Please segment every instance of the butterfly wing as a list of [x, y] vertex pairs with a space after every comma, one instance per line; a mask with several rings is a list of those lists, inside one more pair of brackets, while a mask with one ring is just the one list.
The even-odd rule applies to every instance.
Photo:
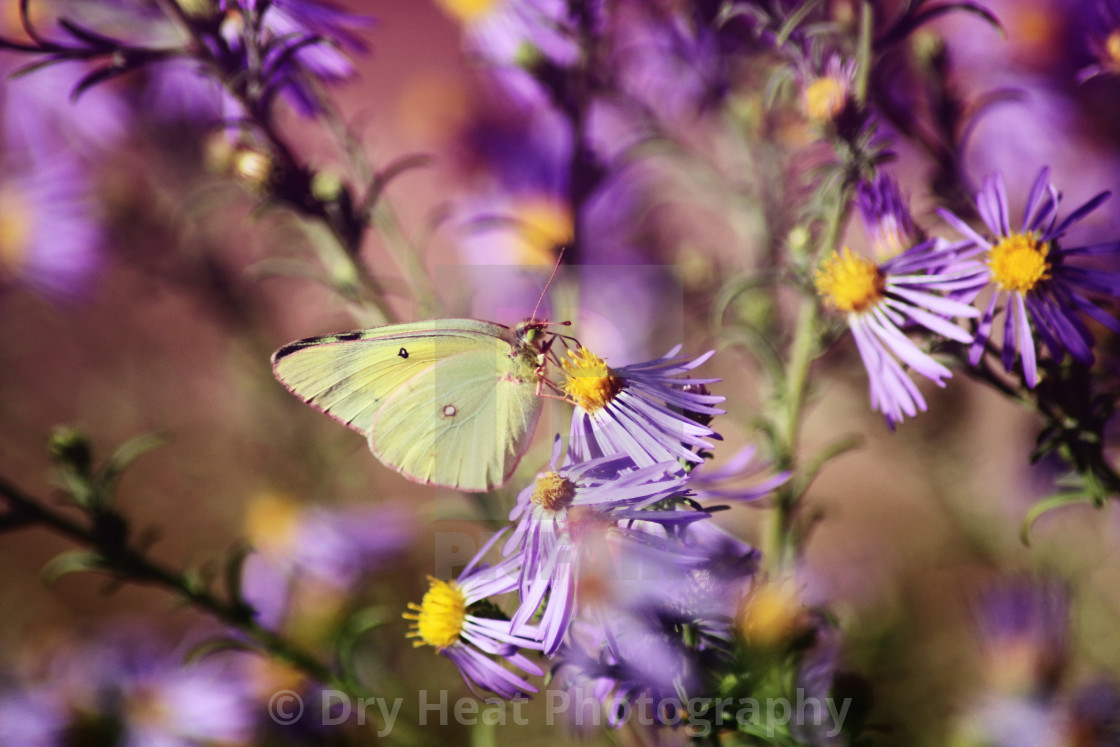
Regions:
[[474, 491], [486, 490], [502, 483], [512, 473], [531, 436], [541, 405], [535, 393], [537, 373], [521, 361], [510, 358], [509, 328], [478, 320], [447, 319], [397, 325], [302, 340], [281, 348], [273, 357], [275, 375], [287, 388], [310, 405], [367, 436], [372, 452], [388, 465], [415, 481]]
[[377, 413], [369, 437], [370, 448], [382, 461], [417, 481], [471, 491], [484, 491], [504, 483], [514, 471], [532, 436], [542, 405], [536, 394], [535, 372], [520, 371], [509, 355], [509, 344], [503, 345], [472, 349], [443, 359], [402, 386]]

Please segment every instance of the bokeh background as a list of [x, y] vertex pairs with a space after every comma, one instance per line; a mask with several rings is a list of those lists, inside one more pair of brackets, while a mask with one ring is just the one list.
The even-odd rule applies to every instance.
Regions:
[[[356, 598], [376, 603], [390, 621], [362, 641], [371, 682], [392, 671], [402, 692], [464, 687], [451, 663], [405, 642], [404, 603], [421, 597], [446, 534], [486, 532], [470, 499], [409, 483], [371, 458], [362, 439], [297, 402], [271, 377], [269, 354], [290, 339], [356, 327], [355, 319], [330, 291], [305, 277], [284, 276], [275, 260], [303, 257], [312, 238], [284, 210], [261, 208], [257, 194], [211, 168], [214, 137], [190, 111], [164, 115], [151, 102], [152, 81], [141, 75], [111, 81], [67, 113], [66, 86], [54, 86], [61, 128], [87, 107], [109, 106], [120, 123], [81, 147], [102, 239], [76, 293], [45, 292], [11, 271], [0, 293], [0, 473], [33, 495], [53, 499], [47, 439], [55, 425], [72, 424], [89, 436], [101, 458], [133, 435], [167, 433], [169, 444], [141, 458], [120, 483], [119, 505], [139, 531], [153, 531], [152, 555], [177, 567], [208, 568], [244, 539], [266, 547], [311, 508], [384, 507], [405, 538], [398, 552], [379, 557]], [[1028, 549], [1019, 542], [1019, 526], [1030, 505], [1053, 490], [1055, 465], [1027, 463], [1040, 422], [1000, 395], [957, 376], [944, 391], [924, 386], [931, 411], [891, 432], [867, 405], [865, 374], [849, 339], [818, 362], [805, 438], [808, 451], [851, 433], [863, 444], [827, 468], [810, 491], [807, 511], [820, 513], [804, 561], [803, 597], [833, 609], [846, 636], [842, 665], [870, 681], [883, 744], [944, 744], [951, 727], [1015, 662], [986, 654], [974, 620], [979, 598], [1003, 578], [1048, 576], [1069, 583], [1073, 624], [1061, 677], [1071, 690], [1098, 677], [1120, 677], [1120, 523], [1114, 506], [1068, 508], [1041, 519]], [[376, 16], [354, 78], [332, 88], [342, 111], [379, 162], [423, 152], [431, 161], [393, 182], [388, 196], [442, 294], [445, 313], [515, 321], [542, 286], [541, 241], [509, 230], [467, 228], [462, 216], [495, 207], [484, 133], [521, 126], [494, 94], [486, 72], [463, 54], [460, 24], [433, 1], [348, 2], [348, 8]], [[722, 279], [750, 271], [767, 240], [757, 214], [728, 203], [724, 192], [655, 153], [640, 176], [640, 204], [626, 213], [624, 251], [581, 256], [586, 331], [619, 364], [659, 354], [682, 341], [688, 354], [721, 349], [705, 370], [725, 381], [712, 389], [728, 398], [716, 464], [753, 441], [752, 419], [768, 398], [754, 360], [719, 336], [709, 311]], [[1076, 72], [1088, 63], [1085, 26], [1092, 4], [1052, 0], [987, 2], [1004, 24], [1006, 37], [970, 15], [954, 15], [927, 27], [912, 44], [947, 44], [954, 86], [968, 100], [1002, 88], [1011, 91], [979, 118], [963, 150], [964, 171], [975, 187], [993, 170], [1005, 173], [1015, 215], [1038, 168], [1049, 163], [1070, 207], [1120, 183], [1120, 80], [1103, 76], [1077, 85]], [[0, 670], [10, 682], [42, 671], [71, 641], [136, 629], [178, 651], [210, 623], [157, 589], [110, 585], [94, 574], [75, 574], [45, 586], [39, 571], [69, 543], [37, 528], [0, 535]], [[917, 148], [899, 137], [892, 167], [920, 220], [939, 225], [925, 182], [933, 166]], [[281, 124], [312, 163], [325, 167], [338, 159], [319, 123], [291, 114]], [[683, 130], [705, 157], [727, 152], [726, 109], [698, 114]], [[506, 500], [542, 465], [563, 414], [545, 419]], [[312, 640], [346, 602], [310, 595], [301, 634]], [[1110, 205], [1077, 228], [1076, 241], [1120, 236], [1120, 212]], [[538, 725], [498, 729], [497, 743], [557, 743], [555, 732]], [[759, 511], [742, 505], [719, 520], [751, 542], [760, 537]], [[812, 135], [794, 123], [771, 135], [777, 148], [813, 155]], [[765, 192], [763, 213], [781, 208], [784, 184], [760, 167], [754, 185]], [[2, 84], [6, 117], [29, 86], [46, 89], [34, 75]], [[371, 268], [390, 267], [386, 248], [372, 236], [364, 250]], [[425, 732], [431, 743], [465, 743], [463, 727]], [[730, 158], [715, 176], [733, 182], [750, 163]], [[1115, 363], [1116, 340], [1102, 339], [1102, 366]], [[11, 35], [15, 0], [5, 0], [2, 24]], [[853, 247], [867, 244], [855, 221], [847, 233]], [[393, 301], [404, 318], [414, 311], [403, 293]], [[761, 106], [745, 94], [726, 108]], [[833, 1], [829, 11], [841, 19], [852, 7]], [[0, 62], [10, 72], [19, 60], [5, 52]]]

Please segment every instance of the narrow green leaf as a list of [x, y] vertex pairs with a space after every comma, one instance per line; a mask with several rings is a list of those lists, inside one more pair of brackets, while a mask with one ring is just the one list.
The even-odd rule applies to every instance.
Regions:
[[1030, 531], [1035, 521], [1043, 515], [1057, 508], [1078, 503], [1087, 503], [1092, 502], [1092, 496], [1083, 492], [1059, 493], [1036, 503], [1027, 513], [1021, 530], [1020, 539], [1025, 546], [1030, 546]]
[[99, 554], [84, 550], [71, 550], [59, 554], [50, 560], [43, 568], [40, 574], [45, 583], [52, 584], [62, 577], [73, 573], [105, 570], [104, 560]]
[[155, 432], [141, 435], [128, 440], [117, 449], [102, 468], [97, 478], [98, 485], [104, 490], [108, 490], [128, 467], [138, 458], [149, 451], [167, 444], [170, 440], [166, 434]]

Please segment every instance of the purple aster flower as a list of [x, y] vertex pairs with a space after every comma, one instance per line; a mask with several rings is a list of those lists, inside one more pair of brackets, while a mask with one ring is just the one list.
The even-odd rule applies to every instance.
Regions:
[[973, 336], [946, 318], [978, 316], [976, 310], [964, 303], [939, 296], [930, 291], [953, 291], [965, 284], [974, 282], [975, 270], [944, 272], [939, 270], [957, 256], [955, 248], [936, 249], [933, 241], [926, 241], [893, 258], [877, 264], [846, 249], [827, 257], [816, 272], [815, 285], [827, 306], [847, 314], [849, 326], [869, 376], [872, 408], [883, 414], [892, 428], [906, 416], [928, 409], [922, 395], [902, 367], [900, 361], [940, 386], [952, 375], [948, 369], [918, 348], [900, 329], [910, 321], [944, 337], [968, 343]]
[[29, 690], [15, 689], [0, 692], [0, 744], [30, 747], [55, 747], [62, 742], [69, 717], [65, 702], [48, 686], [41, 686]]
[[247, 520], [247, 535], [256, 552], [247, 559], [243, 568], [242, 585], [244, 597], [256, 609], [260, 623], [271, 628], [279, 627], [292, 615], [313, 612], [315, 607], [329, 606], [348, 594], [364, 574], [368, 574], [407, 548], [415, 535], [414, 513], [397, 504], [338, 508], [302, 507], [293, 500], [266, 494], [250, 504]]
[[801, 110], [809, 121], [819, 126], [839, 124], [850, 109], [853, 101], [856, 66], [854, 60], [842, 61], [840, 57], [834, 55], [828, 59], [822, 72], [806, 71], [802, 73]]
[[1092, 23], [1086, 24], [1088, 31], [1088, 46], [1094, 58], [1094, 62], [1080, 71], [1078, 78], [1082, 82], [1098, 75], [1110, 74], [1115, 75], [1120, 74], [1120, 2], [1116, 0], [1097, 0], [1093, 7], [1097, 14]]
[[594, 459], [557, 468], [560, 455], [560, 440], [558, 436], [549, 472], [539, 475], [535, 483], [521, 492], [509, 518], [519, 523], [503, 549], [503, 554], [521, 558], [519, 586], [521, 605], [511, 622], [512, 631], [519, 632], [536, 613], [547, 596], [548, 603], [541, 617], [540, 629], [546, 655], [557, 650], [577, 609], [576, 597], [583, 566], [601, 558], [593, 558], [606, 532], [614, 532], [613, 542], [625, 545], [657, 545], [656, 538], [630, 526], [634, 521], [681, 525], [709, 516], [704, 511], [648, 510], [652, 504], [686, 496], [684, 476], [674, 469], [675, 461], [636, 469], [631, 458], [621, 455]]
[[979, 599], [976, 618], [985, 675], [993, 687], [1002, 692], [1017, 695], [1031, 695], [1053, 691], [1068, 661], [1070, 601], [1068, 587], [1052, 579], [1016, 579], [1005, 581], [987, 590]]
[[951, 737], [950, 743], [988, 747], [1049, 747], [1069, 743], [1063, 741], [1062, 715], [1052, 703], [1044, 700], [989, 695], [971, 699], [967, 713], [959, 719]]
[[681, 693], [696, 687], [699, 674], [695, 662], [680, 640], [633, 616], [626, 616], [616, 621], [613, 634], [605, 634], [600, 626], [578, 624], [573, 627], [573, 633], [557, 655], [554, 670], [557, 684], [570, 693], [576, 703], [595, 702], [602, 704], [607, 724], [617, 728], [634, 720], [634, 707], [644, 707], [645, 712], [638, 715], [658, 721], [670, 716], [657, 707], [664, 700], [679, 704]]
[[244, 656], [216, 655], [186, 665], [183, 661], [183, 651], [175, 650], [133, 626], [123, 624], [111, 634], [67, 646], [52, 656], [47, 669], [49, 680], [29, 682], [24, 691], [0, 696], [0, 737], [4, 744], [68, 744], [67, 737], [83, 734], [93, 739], [103, 734], [119, 734], [119, 745], [242, 743], [250, 738], [258, 710]]
[[728, 461], [718, 467], [711, 466], [707, 461], [697, 466], [689, 473], [688, 486], [699, 502], [725, 500], [751, 501], [764, 497], [786, 482], [792, 474], [787, 470], [747, 486], [738, 485], [741, 481], [750, 480], [769, 468], [771, 463], [756, 458], [757, 448], [749, 445], [742, 449]]
[[[940, 214], [972, 243], [970, 248], [961, 253], [962, 265], [979, 268], [973, 297], [987, 284], [994, 287], [970, 350], [969, 363], [978, 364], [990, 335], [998, 302], [1004, 301], [1006, 310], [1001, 355], [1005, 370], [1012, 371], [1017, 356], [1021, 358], [1024, 381], [1033, 388], [1038, 381], [1035, 333], [1039, 335], [1056, 359], [1061, 360], [1068, 351], [1077, 362], [1089, 365], [1093, 362], [1093, 336], [1079, 316], [1081, 312], [1115, 332], [1120, 332], [1120, 321], [1088, 299], [1086, 295], [1120, 296], [1120, 274], [1077, 265], [1079, 259], [1120, 254], [1120, 242], [1065, 249], [1058, 242], [1068, 229], [1107, 199], [1109, 192], [1100, 193], [1059, 222], [1057, 216], [1060, 195], [1049, 181], [1049, 169], [1044, 167], [1033, 184], [1018, 232], [1011, 229], [1005, 184], [999, 174], [987, 178], [976, 199], [980, 216], [995, 238], [987, 240], [954, 214], [942, 210]], [[969, 261], [982, 254], [981, 262]]]
[[888, 259], [921, 242], [926, 238], [915, 224], [907, 203], [902, 196], [897, 182], [889, 175], [879, 171], [871, 182], [863, 181], [857, 186], [856, 206], [875, 255], [880, 260]]
[[455, 663], [471, 690], [477, 694], [476, 687], [490, 690], [505, 698], [513, 698], [538, 691], [536, 687], [517, 674], [501, 666], [494, 658], [502, 659], [528, 674], [540, 677], [544, 672], [519, 650], [524, 649], [540, 650], [541, 644], [534, 630], [523, 628], [527, 636], [513, 634], [507, 621], [489, 598], [513, 591], [517, 587], [520, 559], [512, 557], [494, 566], [480, 565], [480, 560], [501, 536], [500, 532], [484, 546], [454, 581], [445, 581], [429, 577], [429, 587], [420, 604], [409, 603], [410, 612], [402, 616], [412, 622], [408, 637], [413, 638], [415, 647], [428, 645]]
[[572, 65], [580, 56], [574, 30], [570, 25], [567, 0], [436, 0], [446, 12], [462, 24], [466, 43], [471, 52], [491, 63], [501, 66], [520, 65], [533, 62], [539, 54], [558, 66]]
[[675, 347], [661, 358], [616, 369], [608, 367], [603, 359], [581, 346], [578, 351], [570, 351], [561, 364], [566, 375], [563, 390], [577, 406], [571, 420], [570, 449], [573, 459], [588, 460], [618, 454], [628, 455], [639, 468], [676, 460], [698, 463], [704, 459], [693, 451], [713, 448], [704, 438], [720, 438], [707, 424], [723, 411], [713, 406], [726, 398], [708, 393], [706, 386], [719, 379], [680, 378], [705, 362], [714, 352], [707, 353], [691, 361], [677, 355], [682, 346]]
[[127, 131], [130, 119], [125, 102], [108, 86], [95, 86], [75, 101], [70, 97], [75, 87], [90, 70], [86, 66], [73, 63], [51, 65], [19, 78], [7, 79], [13, 68], [0, 63], [0, 77], [6, 78], [2, 87], [4, 139], [8, 149], [24, 151], [39, 159], [52, 160], [62, 151], [90, 152], [91, 148], [106, 148], [115, 145]]
[[87, 294], [90, 282], [99, 264], [99, 249], [103, 236], [90, 195], [92, 190], [87, 174], [75, 158], [61, 150], [44, 159], [20, 158], [11, 153], [5, 160], [4, 174], [0, 178], [0, 287], [14, 281], [28, 286], [52, 300], [65, 302], [79, 300]]
[[242, 55], [245, 45], [241, 35], [249, 32], [243, 18], [245, 13], [265, 7], [260, 29], [267, 51], [264, 61], [265, 69], [272, 68], [273, 85], [280, 85], [298, 110], [305, 115], [313, 115], [321, 111], [318, 96], [313, 83], [314, 79], [330, 82], [348, 79], [355, 70], [343, 50], [364, 51], [365, 46], [357, 30], [368, 28], [374, 22], [368, 16], [352, 13], [320, 0], [271, 0], [266, 6], [259, 0], [222, 0], [220, 7], [228, 15], [222, 25], [222, 33], [232, 52]]

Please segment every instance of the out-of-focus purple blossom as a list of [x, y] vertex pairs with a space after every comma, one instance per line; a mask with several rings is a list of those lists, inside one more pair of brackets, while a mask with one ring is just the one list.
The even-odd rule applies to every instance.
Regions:
[[854, 60], [843, 61], [839, 56], [831, 56], [820, 71], [806, 71], [802, 73], [801, 108], [803, 113], [810, 122], [821, 126], [832, 125], [841, 126], [843, 117], [850, 108], [853, 100], [856, 68]]
[[1107, 74], [1116, 75], [1120, 74], [1120, 3], [1116, 0], [1098, 0], [1092, 5], [1097, 14], [1093, 24], [1088, 24], [1088, 46], [1094, 58], [1094, 62], [1079, 72], [1079, 80], [1084, 81], [1096, 76]]
[[861, 181], [857, 187], [856, 204], [865, 230], [876, 258], [881, 261], [895, 256], [925, 240], [923, 232], [915, 225], [907, 203], [903, 198], [897, 182], [889, 174], [879, 171], [871, 182]]
[[245, 15], [264, 9], [260, 31], [263, 38], [255, 41], [269, 46], [270, 51], [262, 62], [265, 70], [270, 72], [271, 86], [281, 86], [289, 99], [300, 112], [308, 116], [317, 114], [321, 108], [313, 81], [335, 82], [352, 77], [354, 69], [344, 50], [359, 52], [366, 49], [359, 32], [373, 25], [373, 18], [344, 10], [322, 0], [271, 0], [266, 4], [258, 0], [221, 0], [220, 7], [227, 17], [221, 26], [226, 43], [235, 54], [244, 55], [246, 43], [241, 35], [252, 32], [245, 21]]
[[68, 646], [51, 658], [43, 676], [25, 684], [24, 689], [0, 694], [0, 738], [4, 744], [51, 745], [66, 743], [67, 736], [85, 735], [94, 740], [106, 734], [119, 734], [119, 745], [170, 745], [212, 743], [240, 743], [249, 739], [256, 719], [256, 707], [243, 657], [215, 656], [185, 665], [182, 654], [135, 630], [121, 630], [94, 640]]
[[440, 6], [463, 26], [464, 38], [468, 50], [487, 62], [500, 66], [531, 66], [539, 56], [553, 64], [566, 67], [578, 60], [579, 52], [574, 25], [569, 16], [569, 6], [566, 0], [438, 0]]
[[1067, 352], [1076, 360], [1089, 366], [1093, 361], [1093, 336], [1080, 317], [1082, 313], [1115, 332], [1120, 332], [1120, 321], [1088, 297], [1095, 296], [1120, 297], [1120, 273], [1077, 264], [1085, 259], [1112, 259], [1120, 254], [1120, 241], [1073, 248], [1062, 248], [1058, 242], [1073, 225], [1101, 205], [1110, 194], [1101, 192], [1060, 221], [1057, 217], [1060, 195], [1049, 179], [1049, 168], [1043, 168], [1033, 184], [1019, 229], [1012, 230], [1006, 190], [1001, 175], [988, 177], [976, 198], [979, 214], [994, 238], [987, 239], [954, 214], [941, 210], [942, 216], [972, 244], [960, 254], [958, 268], [973, 267], [978, 273], [973, 298], [988, 284], [993, 291], [982, 316], [969, 355], [970, 363], [978, 364], [991, 333], [997, 305], [1002, 299], [1006, 307], [1001, 354], [1004, 369], [1012, 371], [1017, 357], [1021, 358], [1024, 380], [1030, 388], [1038, 382], [1036, 332], [1057, 360], [1062, 360]]
[[634, 707], [644, 707], [645, 713], [636, 716], [672, 722], [675, 715], [663, 713], [657, 706], [665, 699], [680, 704], [679, 695], [696, 687], [699, 674], [691, 657], [680, 640], [631, 615], [625, 615], [613, 621], [614, 631], [606, 635], [602, 626], [577, 624], [564, 647], [558, 652], [554, 669], [556, 680], [580, 708], [588, 701], [602, 704], [608, 726], [619, 727], [635, 718]]
[[1069, 592], [1065, 585], [1050, 579], [1017, 579], [1003, 582], [991, 588], [980, 598], [977, 613], [977, 623], [985, 674], [989, 682], [999, 691], [1017, 695], [1027, 695], [1050, 692], [1066, 666], [1068, 654], [1069, 614]]
[[98, 267], [103, 236], [96, 208], [91, 198], [92, 188], [88, 174], [74, 157], [61, 149], [41, 158], [26, 153], [10, 152], [4, 159], [4, 172], [0, 177], [0, 287], [12, 282], [27, 285], [51, 300], [63, 302], [80, 300], [88, 294], [90, 283]]
[[681, 378], [710, 358], [711, 352], [690, 361], [678, 354], [682, 346], [676, 346], [660, 359], [610, 369], [603, 360], [585, 348], [568, 352], [568, 358], [562, 361], [565, 374], [564, 391], [576, 404], [571, 423], [570, 446], [572, 458], [584, 461], [617, 454], [626, 454], [641, 468], [669, 461], [682, 460], [698, 463], [704, 459], [691, 449], [709, 449], [713, 446], [703, 439], [720, 437], [707, 424], [716, 415], [724, 413], [714, 405], [725, 398], [709, 394], [706, 387], [719, 379]]
[[699, 502], [728, 500], [743, 501], [751, 501], [764, 497], [786, 482], [792, 473], [784, 471], [749, 485], [740, 485], [741, 481], [751, 480], [773, 465], [763, 460], [756, 459], [757, 448], [747, 445], [719, 467], [710, 466], [710, 462], [705, 462], [695, 467], [689, 474], [688, 486]]
[[1052, 747], [1063, 744], [1062, 713], [1051, 703], [1044, 700], [998, 696], [988, 696], [974, 699], [969, 705], [968, 712], [960, 718], [952, 736], [951, 744], [966, 747]]
[[966, 304], [936, 295], [933, 291], [952, 292], [965, 285], [974, 284], [978, 269], [943, 269], [958, 256], [955, 247], [938, 248], [932, 240], [918, 245], [897, 256], [878, 264], [853, 253], [847, 248], [826, 258], [817, 272], [814, 284], [828, 306], [847, 315], [849, 326], [869, 376], [872, 408], [883, 413], [891, 429], [907, 415], [912, 417], [926, 409], [925, 400], [899, 361], [941, 386], [952, 374], [946, 367], [919, 349], [916, 344], [902, 333], [901, 327], [911, 321], [941, 336], [961, 342], [971, 342], [972, 335], [951, 321], [952, 317], [976, 317], [978, 312]]
[[28, 152], [36, 158], [48, 160], [57, 157], [61, 151], [89, 152], [93, 148], [107, 148], [117, 143], [128, 130], [131, 118], [127, 105], [111, 86], [95, 86], [75, 101], [71, 95], [79, 81], [90, 71], [80, 63], [64, 63], [54, 64], [18, 78], [6, 78], [17, 68], [18, 61], [6, 55], [0, 65], [0, 76], [6, 79], [1, 88], [5, 147], [9, 150]]
[[[702, 511], [649, 510], [651, 504], [685, 496], [684, 478], [671, 463], [636, 469], [631, 458], [619, 455], [559, 466], [561, 442], [557, 439], [549, 471], [520, 493], [509, 519], [519, 523], [503, 549], [505, 555], [519, 557], [522, 566], [518, 585], [522, 604], [510, 623], [515, 634], [534, 616], [546, 598], [548, 602], [541, 616], [540, 629], [546, 655], [557, 650], [578, 607], [576, 593], [581, 583], [581, 566], [586, 554], [598, 546], [607, 532], [633, 535], [629, 543], [622, 537], [613, 537], [622, 546], [657, 542], [632, 524], [649, 522], [682, 526], [708, 516]], [[670, 553], [673, 549], [666, 545], [662, 549]]]
[[48, 686], [39, 686], [29, 690], [9, 689], [0, 692], [0, 745], [19, 745], [29, 747], [55, 747], [60, 744], [70, 716], [62, 699]]
[[524, 636], [511, 633], [509, 622], [495, 614], [497, 609], [489, 599], [514, 591], [517, 586], [520, 558], [512, 557], [494, 566], [488, 566], [479, 562], [501, 537], [501, 532], [487, 542], [454, 581], [429, 578], [429, 589], [419, 604], [411, 603], [403, 617], [413, 623], [407, 637], [414, 639], [414, 646], [430, 645], [441, 655], [453, 661], [473, 693], [478, 688], [490, 690], [505, 698], [513, 698], [536, 692], [537, 688], [521, 676], [501, 666], [493, 657], [504, 660], [527, 674], [539, 676], [544, 672], [522, 653], [521, 649], [540, 650], [541, 644], [535, 630], [523, 627]]
[[719, 102], [729, 87], [726, 69], [714, 33], [706, 27], [692, 25], [689, 20], [666, 9], [642, 9], [636, 4], [620, 6], [613, 24], [612, 62], [620, 85], [628, 97], [628, 104], [641, 106], [643, 115], [653, 114], [661, 122], [671, 127], [686, 127], [694, 123], [698, 115]]
[[247, 522], [249, 539], [257, 551], [245, 561], [242, 583], [244, 597], [257, 610], [260, 623], [271, 628], [279, 627], [293, 610], [293, 599], [302, 599], [305, 613], [311, 601], [301, 590], [316, 594], [318, 599], [327, 601], [323, 594], [346, 595], [363, 574], [370, 573], [408, 547], [416, 531], [415, 514], [401, 505], [359, 506], [334, 509], [319, 507], [304, 508], [285, 498], [267, 495], [259, 498], [251, 505]]

